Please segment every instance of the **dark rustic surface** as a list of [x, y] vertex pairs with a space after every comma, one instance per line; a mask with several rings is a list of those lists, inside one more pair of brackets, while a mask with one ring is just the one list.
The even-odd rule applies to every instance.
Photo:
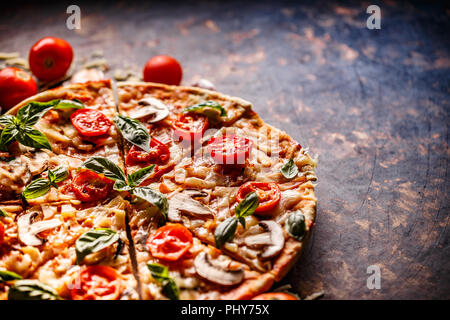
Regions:
[[[180, 4], [148, 3], [126, 5], [124, 1], [113, 4], [81, 4], [82, 28], [73, 32], [65, 28], [67, 4], [25, 5], [2, 9], [0, 13], [0, 51], [20, 51], [25, 57], [31, 45], [43, 36], [52, 35], [65, 38], [72, 44], [78, 58], [102, 48], [112, 68], [129, 64], [139, 71], [149, 57], [163, 53], [176, 57], [184, 67], [184, 85], [202, 77], [211, 79], [220, 91], [253, 101], [256, 110], [267, 122], [285, 130], [319, 157], [318, 218], [309, 249], [284, 281], [304, 296], [323, 288], [326, 299], [445, 299], [450, 299], [450, 257], [448, 223], [449, 215], [448, 192], [450, 185], [448, 174], [449, 146], [450, 12], [447, 6], [399, 5], [390, 1], [379, 4], [382, 11], [381, 30], [368, 30], [365, 26], [367, 4], [334, 4], [327, 2], [307, 4], [254, 2], [246, 4], [184, 1]], [[368, 290], [366, 268], [375, 264], [381, 268], [381, 290]]]

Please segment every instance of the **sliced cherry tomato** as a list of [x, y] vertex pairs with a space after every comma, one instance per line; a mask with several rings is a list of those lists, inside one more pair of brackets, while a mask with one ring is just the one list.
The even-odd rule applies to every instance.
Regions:
[[147, 152], [137, 146], [133, 145], [129, 151], [126, 157], [126, 163], [128, 166], [139, 165], [147, 166], [153, 164], [162, 164], [168, 161], [170, 157], [170, 151], [167, 145], [163, 143], [152, 137], [150, 143], [150, 150], [151, 151]]
[[94, 172], [89, 170], [82, 170], [76, 174], [72, 181], [72, 189], [76, 197], [81, 201], [86, 202], [99, 201], [104, 200], [112, 189], [115, 182], [105, 177], [101, 176]]
[[182, 70], [181, 66], [177, 60], [169, 56], [159, 55], [160, 56], [155, 56], [148, 60], [145, 66], [143, 71], [143, 75], [144, 81], [149, 82], [162, 83], [170, 85], [178, 85], [181, 83], [182, 75]]
[[298, 300], [297, 298], [292, 295], [286, 293], [278, 292], [271, 292], [267, 293], [261, 294], [251, 299], [253, 300]]
[[71, 293], [72, 300], [117, 300], [120, 295], [120, 280], [115, 270], [112, 267], [96, 265], [98, 266], [89, 266], [80, 272], [79, 277], [75, 279], [71, 285], [72, 286]]
[[85, 108], [76, 110], [71, 116], [71, 121], [76, 130], [82, 135], [89, 137], [98, 136], [106, 134], [110, 128], [112, 124], [110, 120], [101, 112], [93, 109]]
[[281, 192], [279, 187], [277, 183], [271, 182], [270, 183], [264, 182], [247, 182], [240, 187], [236, 195], [236, 200], [239, 202], [243, 201], [248, 193], [253, 192], [257, 192], [259, 199], [259, 205], [255, 212], [256, 213], [262, 213], [270, 210], [276, 206], [279, 202], [281, 197]]
[[209, 152], [211, 157], [216, 163], [221, 164], [243, 165], [248, 158], [252, 149], [253, 144], [251, 140], [238, 136], [229, 134], [209, 139], [211, 140], [208, 143]]
[[0, 74], [0, 107], [2, 107], [4, 111], [8, 110], [23, 100], [37, 93], [38, 89], [35, 81], [29, 74], [22, 70], [17, 68], [11, 67], [1, 69]]
[[200, 139], [209, 126], [209, 122], [207, 117], [202, 115], [188, 113], [186, 114], [180, 113], [177, 117], [173, 122], [172, 125], [174, 132], [175, 137], [182, 141], [191, 141], [191, 143]]
[[0, 246], [1, 246], [4, 240], [4, 227], [3, 223], [0, 222]]
[[181, 258], [193, 245], [193, 238], [191, 232], [185, 227], [180, 224], [168, 224], [157, 229], [155, 233], [148, 238], [147, 242], [147, 246], [154, 257], [164, 260], [171, 261], [175, 261]]
[[70, 44], [65, 40], [53, 37], [45, 37], [34, 44], [29, 53], [29, 65], [32, 72], [38, 79], [47, 81], [56, 80], [62, 78], [66, 73], [72, 63], [73, 55], [73, 50]]

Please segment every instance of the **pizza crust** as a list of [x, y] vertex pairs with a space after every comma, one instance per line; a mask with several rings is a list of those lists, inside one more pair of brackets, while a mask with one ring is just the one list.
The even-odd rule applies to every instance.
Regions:
[[15, 115], [20, 108], [33, 101], [46, 102], [51, 100], [60, 98], [67, 94], [73, 93], [73, 92], [85, 90], [86, 88], [90, 88], [96, 90], [103, 88], [107, 88], [111, 89], [111, 80], [103, 80], [101, 81], [95, 81], [83, 83], [72, 84], [65, 86], [59, 87], [42, 92], [28, 98], [24, 100], [9, 110], [6, 114], [10, 114]]
[[238, 287], [228, 292], [223, 294], [221, 297], [222, 300], [249, 300], [258, 295], [270, 289], [274, 282], [274, 277], [271, 273], [262, 274], [262, 275], [255, 279], [246, 280]]

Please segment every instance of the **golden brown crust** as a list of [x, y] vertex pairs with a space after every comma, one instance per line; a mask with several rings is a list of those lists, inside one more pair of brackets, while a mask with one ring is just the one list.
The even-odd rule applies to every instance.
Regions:
[[290, 270], [296, 262], [297, 262], [303, 251], [303, 248], [306, 246], [309, 234], [308, 232], [308, 236], [304, 237], [303, 242], [296, 241], [295, 239], [289, 238], [286, 242], [283, 250], [278, 257], [275, 262], [271, 271], [270, 271], [274, 276], [276, 282], [280, 281]]
[[274, 277], [271, 273], [267, 273], [257, 277], [259, 278], [245, 280], [240, 286], [228, 292], [224, 293], [221, 297], [222, 300], [248, 300], [254, 297], [259, 294], [264, 292], [270, 289], [274, 282]]
[[[306, 234], [300, 242], [290, 236], [286, 241], [284, 248], [274, 262], [271, 272], [274, 276], [276, 282], [280, 281], [289, 271], [298, 260], [307, 244], [312, 230], [311, 228], [314, 224], [316, 212], [316, 200], [314, 190], [314, 186], [306, 177], [292, 179], [291, 182], [303, 183], [296, 188], [303, 192], [306, 187], [308, 190], [307, 197], [311, 199], [300, 199], [297, 204], [292, 206], [292, 211], [299, 210], [304, 214], [308, 225]], [[306, 154], [305, 150], [291, 137], [287, 133], [264, 122], [255, 112], [250, 111], [232, 126], [247, 130], [255, 130], [267, 132], [269, 135], [274, 134], [278, 136], [279, 141], [282, 151], [279, 155], [284, 159], [293, 158], [300, 154]], [[310, 165], [304, 165], [309, 170], [315, 171]], [[302, 167], [299, 171], [303, 171]]]
[[83, 83], [78, 83], [52, 89], [39, 93], [24, 100], [9, 110], [6, 114], [16, 114], [19, 109], [27, 104], [32, 101], [46, 102], [53, 99], [57, 99], [62, 97], [69, 93], [80, 91], [91, 88], [97, 90], [103, 87], [107, 88], [111, 88], [111, 84], [110, 80], [103, 80], [99, 81], [95, 81]]
[[[281, 280], [290, 270], [300, 257], [303, 251], [307, 245], [312, 232], [312, 228], [314, 225], [316, 213], [316, 200], [300, 200], [293, 208], [293, 210], [301, 210], [305, 217], [307, 224], [307, 232], [300, 242], [293, 238], [289, 238], [286, 242], [283, 250], [275, 261], [271, 271], [274, 275], [277, 282]], [[309, 195], [314, 197], [314, 190], [311, 190]]]
[[169, 102], [179, 109], [201, 102], [212, 100], [219, 102], [227, 110], [227, 115], [221, 124], [228, 126], [232, 124], [244, 114], [252, 109], [252, 104], [246, 100], [236, 97], [231, 96], [214, 91], [195, 87], [178, 86], [174, 86], [162, 84], [145, 82], [122, 82], [117, 84], [117, 88], [119, 93], [119, 108], [122, 112], [122, 104], [134, 99], [140, 99], [143, 97], [130, 95], [123, 92], [121, 93], [120, 89], [126, 90], [128, 89], [132, 89], [134, 94], [149, 94], [165, 102]]
[[148, 89], [146, 90], [153, 88], [158, 89], [162, 89], [168, 92], [183, 92], [195, 95], [206, 96], [211, 99], [218, 98], [218, 99], [229, 100], [241, 105], [247, 109], [247, 110], [251, 109], [252, 105], [251, 103], [243, 99], [237, 97], [233, 97], [222, 93], [201, 88], [184, 86], [176, 86], [157, 83], [146, 82], [130, 81], [122, 82], [116, 84], [118, 88], [129, 86], [140, 87], [144, 87]]

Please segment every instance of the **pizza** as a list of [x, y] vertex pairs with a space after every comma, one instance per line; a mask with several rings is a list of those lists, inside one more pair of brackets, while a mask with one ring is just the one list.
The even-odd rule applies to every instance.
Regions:
[[286, 133], [266, 123], [258, 116], [250, 102], [206, 89], [140, 82], [121, 82], [113, 87], [109, 79], [70, 85], [46, 91], [25, 100], [0, 118], [0, 299], [148, 300], [159, 299], [251, 299], [264, 293], [284, 277], [298, 259], [310, 236], [314, 224], [317, 201], [314, 192], [317, 160], [303, 147]]

